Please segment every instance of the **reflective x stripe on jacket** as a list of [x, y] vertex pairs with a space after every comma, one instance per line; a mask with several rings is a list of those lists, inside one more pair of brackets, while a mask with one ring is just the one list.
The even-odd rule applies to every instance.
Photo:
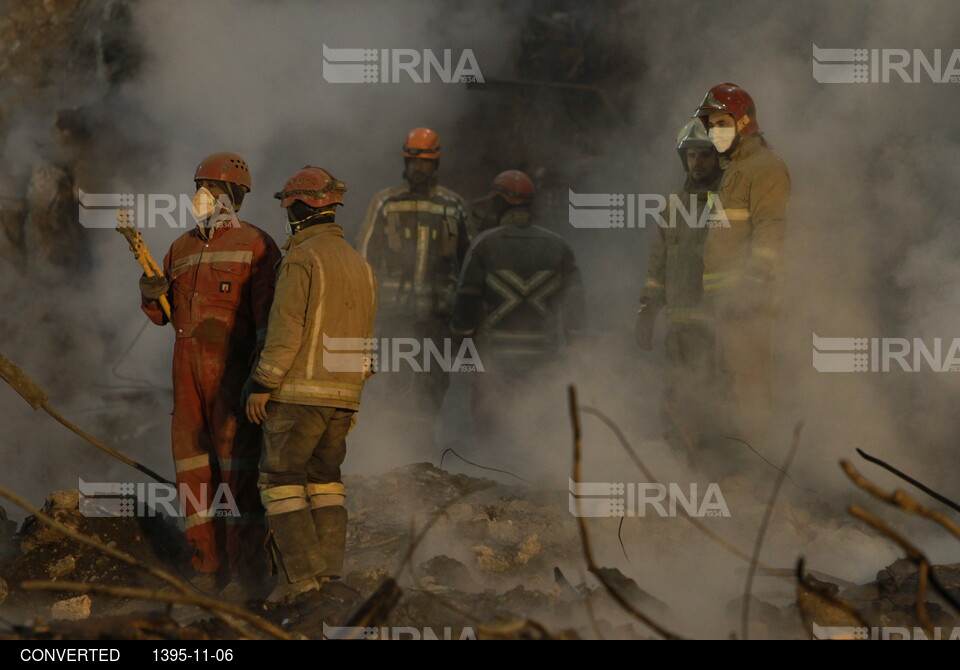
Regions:
[[504, 224], [480, 234], [471, 246], [459, 283], [452, 324], [454, 333], [467, 336], [477, 333], [481, 357], [489, 353], [513, 356], [540, 356], [556, 354], [570, 336], [583, 330], [585, 322], [585, 308], [580, 275], [572, 251], [560, 236], [532, 224], [529, 213], [517, 210], [504, 216]]

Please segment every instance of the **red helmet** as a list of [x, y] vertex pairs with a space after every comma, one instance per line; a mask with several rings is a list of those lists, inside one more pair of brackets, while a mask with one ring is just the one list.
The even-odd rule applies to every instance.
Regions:
[[403, 154], [405, 158], [421, 158], [438, 160], [441, 155], [441, 149], [438, 136], [434, 131], [427, 128], [416, 128], [409, 132], [403, 148]]
[[715, 112], [725, 112], [733, 115], [739, 135], [744, 136], [759, 132], [759, 128], [756, 118], [756, 108], [753, 99], [746, 91], [735, 84], [727, 82], [713, 87], [704, 98], [694, 115], [700, 118], [706, 127], [706, 117]]
[[286, 183], [282, 191], [276, 193], [274, 197], [280, 200], [282, 208], [288, 208], [296, 201], [300, 201], [314, 208], [321, 208], [333, 205], [343, 205], [343, 195], [346, 191], [345, 184], [334, 177], [324, 169], [311, 166], [307, 166], [296, 172]]
[[490, 186], [489, 194], [501, 196], [506, 202], [515, 205], [530, 204], [534, 198], [535, 187], [531, 179], [523, 172], [516, 170], [507, 170], [496, 176]]
[[249, 192], [252, 187], [252, 180], [248, 165], [242, 157], [232, 152], [218, 152], [205, 157], [198, 166], [195, 173], [194, 181], [205, 180], [217, 181], [241, 185]]

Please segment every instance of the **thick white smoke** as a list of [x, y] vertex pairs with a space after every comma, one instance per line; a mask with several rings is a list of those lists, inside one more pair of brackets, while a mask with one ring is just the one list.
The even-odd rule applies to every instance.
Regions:
[[[811, 76], [812, 48], [942, 49], [945, 63], [954, 48], [960, 9], [954, 2], [693, 3], [620, 2], [609, 23], [594, 27], [594, 41], [630, 45], [639, 64], [628, 121], [587, 132], [592, 156], [580, 156], [572, 138], [551, 137], [563, 165], [547, 166], [567, 182], [540, 197], [565, 204], [567, 188], [580, 192], [662, 193], [678, 188], [684, 178], [672, 143], [678, 131], [710, 86], [732, 80], [753, 94], [764, 134], [788, 166], [794, 183], [787, 226], [785, 299], [778, 343], [778, 394], [782, 410], [777, 442], [756, 446], [772, 464], [783, 461], [794, 422], [806, 419], [802, 445], [762, 559], [786, 568], [802, 553], [811, 566], [853, 580], [867, 580], [897, 552], [846, 520], [843, 504], [858, 498], [836, 464], [859, 447], [889, 461], [956, 498], [955, 402], [958, 384], [949, 373], [825, 374], [811, 368], [811, 336], [941, 338], [947, 343], [960, 334], [956, 262], [960, 239], [955, 223], [960, 197], [953, 185], [960, 134], [951, 83], [820, 84]], [[204, 154], [225, 149], [243, 154], [252, 166], [255, 187], [244, 205], [243, 217], [281, 239], [282, 211], [272, 197], [289, 174], [307, 163], [327, 168], [349, 186], [340, 219], [352, 240], [371, 194], [400, 180], [400, 148], [407, 129], [429, 125], [440, 133], [444, 150], [441, 178], [456, 189], [478, 189], [489, 180], [464, 148], [477, 143], [460, 122], [477, 106], [479, 93], [451, 84], [330, 84], [322, 79], [322, 48], [472, 49], [485, 76], [511, 78], [526, 13], [550, 3], [439, 2], [203, 2], [145, 0], [134, 5], [134, 28], [146, 56], [138, 75], [112, 95], [111, 130], [137, 150], [97, 166], [96, 183], [85, 190], [180, 194], [191, 192], [193, 168]], [[683, 463], [658, 437], [662, 341], [654, 353], [642, 354], [633, 346], [631, 329], [646, 263], [649, 236], [637, 230], [574, 231], [562, 218], [545, 225], [564, 234], [576, 251], [588, 290], [591, 337], [575, 346], [568, 368], [545, 376], [543, 387], [517, 413], [537, 419], [508, 444], [481, 444], [471, 440], [461, 380], [448, 402], [441, 436], [472, 460], [564, 488], [570, 460], [565, 384], [577, 383], [582, 401], [611, 415], [663, 481], [708, 481], [709, 471]], [[25, 310], [16, 317], [39, 325], [3, 339], [4, 353], [42, 372], [43, 380], [72, 377], [86, 396], [94, 384], [119, 383], [108, 371], [140, 329], [135, 265], [115, 232], [91, 230], [94, 272], [83, 286], [52, 289], [86, 349], [82, 368], [69, 367], [50, 354], [57, 341], [41, 315]], [[599, 553], [677, 609], [693, 633], [725, 635], [723, 605], [742, 589], [741, 564], [675, 519], [668, 528], [624, 524], [632, 566], [621, 556], [614, 525], [597, 523]], [[71, 458], [60, 434], [0, 389], [7, 422], [4, 472], [18, 472], [39, 491], [75, 486], [76, 472], [38, 456], [37, 435], [55, 447], [59, 464]], [[717, 530], [748, 549], [775, 473], [746, 450], [734, 456], [746, 474], [723, 483], [732, 515]], [[585, 480], [642, 481], [607, 429], [585, 416]], [[396, 452], [388, 433], [362, 428], [378, 408], [365, 406], [345, 467], [362, 475], [424, 456]], [[172, 343], [166, 332], [152, 326], [123, 363], [122, 373], [167, 389]], [[137, 406], [157, 429], [125, 445], [160, 470], [168, 460], [166, 395]], [[36, 144], [33, 127], [24, 117], [5, 145], [5, 155], [27, 163]], [[160, 258], [181, 230], [160, 227], [143, 234]], [[956, 556], [934, 535], [925, 539], [934, 560], [953, 561]], [[860, 469], [892, 489], [894, 480], [860, 461]], [[83, 397], [67, 395], [78, 411]]]

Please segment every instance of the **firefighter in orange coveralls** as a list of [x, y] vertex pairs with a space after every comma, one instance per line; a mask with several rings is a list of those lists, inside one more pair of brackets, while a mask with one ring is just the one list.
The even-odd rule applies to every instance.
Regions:
[[[175, 241], [164, 259], [164, 276], [141, 278], [142, 309], [158, 326], [167, 323], [157, 299], [165, 294], [170, 302], [176, 337], [173, 368], [174, 401], [172, 439], [177, 484], [185, 515], [186, 537], [193, 550], [194, 583], [208, 594], [231, 580], [230, 590], [249, 591], [267, 579], [264, 517], [257, 486], [261, 430], [240, 417], [241, 390], [265, 338], [280, 253], [274, 241], [261, 230], [235, 216], [252, 184], [248, 165], [239, 155], [222, 151], [204, 158], [193, 177], [198, 190], [193, 203], [198, 225]], [[217, 514], [235, 500], [236, 509], [223, 518]]]
[[724, 171], [718, 197], [729, 225], [708, 230], [704, 254], [703, 289], [714, 310], [722, 370], [728, 379], [732, 404], [730, 414], [740, 435], [764, 436], [773, 406], [772, 383], [773, 324], [778, 309], [787, 205], [791, 189], [790, 177], [783, 162], [769, 147], [758, 126], [754, 101], [746, 91], [733, 83], [724, 83], [710, 89], [694, 114], [702, 122], [719, 154]]

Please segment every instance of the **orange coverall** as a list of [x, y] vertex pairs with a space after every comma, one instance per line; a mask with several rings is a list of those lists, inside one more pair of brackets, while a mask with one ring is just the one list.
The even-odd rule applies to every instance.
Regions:
[[[172, 443], [178, 491], [184, 515], [187, 540], [194, 552], [192, 563], [197, 572], [212, 573], [225, 568], [233, 575], [266, 575], [265, 530], [257, 482], [261, 440], [261, 429], [240, 415], [241, 390], [265, 338], [280, 251], [270, 236], [247, 222], [216, 228], [207, 240], [195, 228], [175, 240], [164, 260], [164, 272], [171, 286], [168, 292], [176, 338], [173, 366], [174, 407], [172, 425]], [[157, 301], [142, 300], [142, 309], [155, 324], [164, 325], [167, 321]], [[209, 514], [212, 503], [222, 510], [233, 498], [240, 516]], [[229, 496], [220, 488], [226, 483]]]

